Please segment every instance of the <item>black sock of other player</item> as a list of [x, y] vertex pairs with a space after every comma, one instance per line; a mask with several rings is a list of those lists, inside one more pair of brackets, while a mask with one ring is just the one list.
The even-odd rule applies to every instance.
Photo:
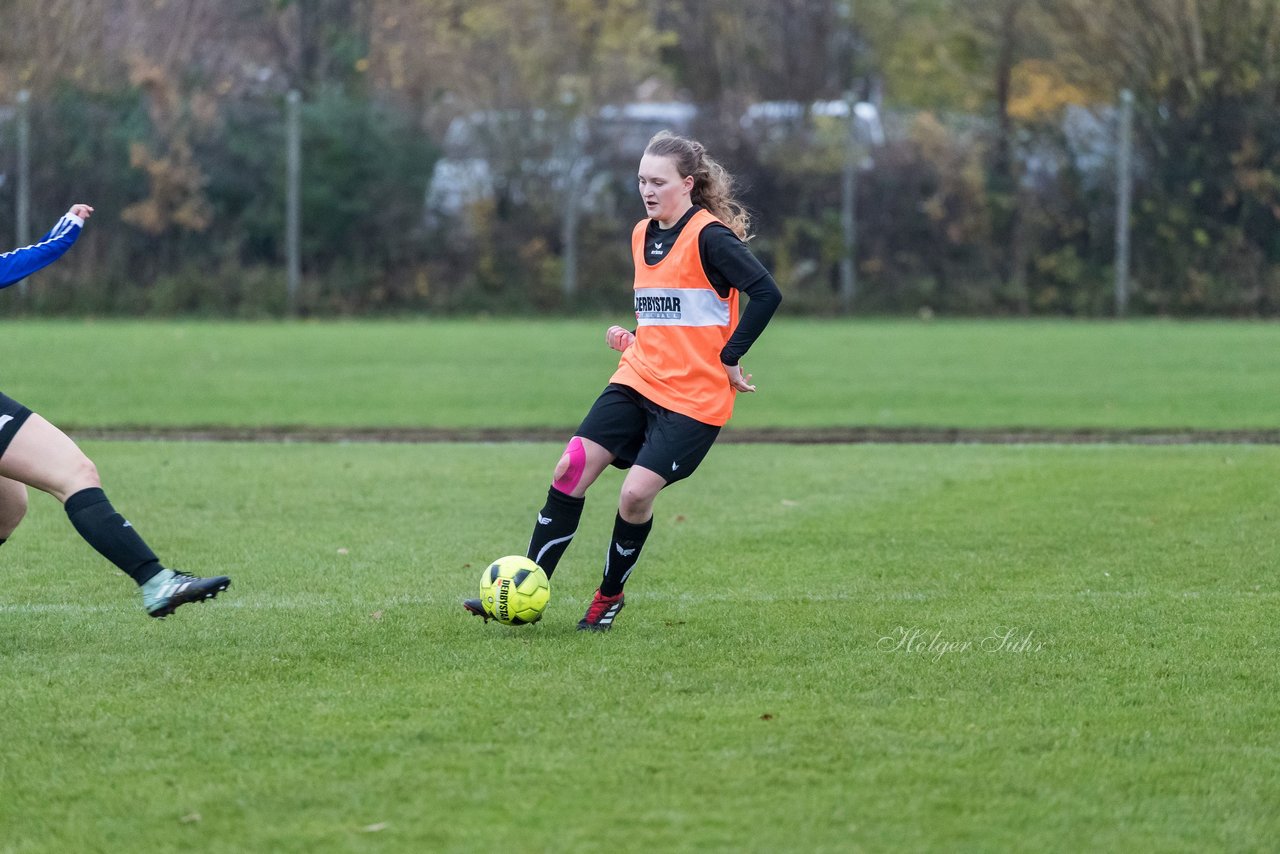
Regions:
[[616, 516], [613, 535], [606, 561], [600, 592], [602, 596], [611, 597], [622, 592], [624, 584], [637, 562], [646, 539], [652, 527], [652, 518], [640, 524], [634, 524], [624, 521], [620, 514]]
[[585, 498], [575, 498], [550, 487], [548, 493], [546, 503], [539, 512], [526, 556], [539, 565], [550, 578], [576, 532], [585, 504]]
[[101, 488], [88, 488], [74, 494], [65, 502], [65, 511], [78, 533], [103, 556], [133, 579], [140, 586], [149, 580], [163, 568], [155, 555], [128, 521], [115, 510]]

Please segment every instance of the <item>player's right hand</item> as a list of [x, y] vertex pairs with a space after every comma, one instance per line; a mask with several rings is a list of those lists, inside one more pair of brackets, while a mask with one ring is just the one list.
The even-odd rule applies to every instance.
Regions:
[[71, 215], [76, 216], [83, 220], [87, 220], [92, 215], [94, 208], [86, 204], [78, 203], [72, 206], [68, 213]]
[[635, 340], [635, 335], [629, 331], [619, 326], [616, 325], [609, 327], [606, 333], [606, 342], [609, 347], [620, 352], [625, 351]]

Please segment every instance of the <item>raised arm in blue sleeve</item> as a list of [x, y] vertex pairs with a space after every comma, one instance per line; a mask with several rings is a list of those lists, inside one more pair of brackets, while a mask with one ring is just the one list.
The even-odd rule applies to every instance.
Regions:
[[52, 263], [64, 254], [78, 238], [84, 221], [78, 216], [68, 213], [61, 218], [51, 231], [35, 244], [10, 251], [0, 255], [0, 289], [9, 286]]

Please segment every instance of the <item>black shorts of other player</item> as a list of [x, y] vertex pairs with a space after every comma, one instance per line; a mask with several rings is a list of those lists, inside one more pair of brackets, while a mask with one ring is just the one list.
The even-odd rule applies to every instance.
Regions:
[[4, 454], [17, 432], [32, 414], [31, 410], [0, 392], [0, 458]]
[[655, 404], [633, 389], [619, 384], [609, 384], [595, 402], [574, 435], [595, 441], [614, 455], [613, 466], [622, 470], [637, 465], [661, 475], [668, 485], [691, 475], [705, 457], [718, 436], [721, 428], [703, 423]]

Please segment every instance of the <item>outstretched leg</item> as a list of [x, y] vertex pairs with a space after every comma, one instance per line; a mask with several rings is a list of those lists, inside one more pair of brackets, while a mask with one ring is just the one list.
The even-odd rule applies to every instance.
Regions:
[[14, 437], [0, 462], [0, 475], [25, 483], [52, 495], [62, 503], [73, 526], [88, 543], [140, 585], [145, 584], [163, 568], [155, 554], [128, 521], [115, 510], [102, 490], [96, 466], [67, 435], [38, 414], [32, 414]]
[[166, 569], [129, 521], [116, 511], [102, 489], [96, 466], [66, 434], [38, 414], [32, 413], [18, 429], [0, 459], [0, 477], [26, 484], [51, 494], [61, 502], [74, 528], [89, 544], [143, 588], [144, 605], [152, 616], [165, 617], [181, 604], [213, 597], [229, 586], [229, 579], [222, 576], [205, 579]]

